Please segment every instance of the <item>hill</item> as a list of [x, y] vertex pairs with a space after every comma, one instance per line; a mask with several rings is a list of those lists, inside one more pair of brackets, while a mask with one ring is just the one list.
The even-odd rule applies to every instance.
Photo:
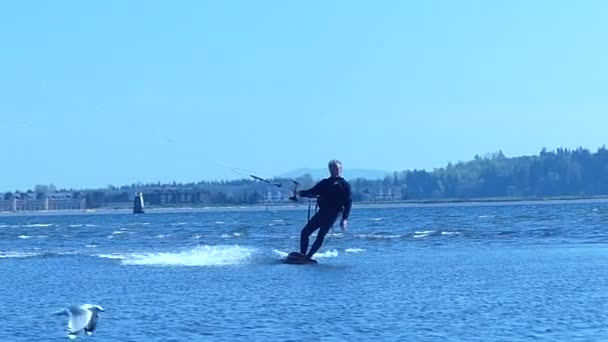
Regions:
[[[343, 177], [348, 180], [349, 179], [366, 178], [364, 179], [375, 180], [384, 179], [386, 175], [391, 173], [390, 171], [367, 169], [358, 169], [345, 169], [343, 173]], [[311, 174], [312, 178], [316, 180], [328, 177], [330, 172], [325, 168], [314, 169], [304, 168], [300, 168], [275, 176], [278, 178], [296, 178], [306, 174]]]

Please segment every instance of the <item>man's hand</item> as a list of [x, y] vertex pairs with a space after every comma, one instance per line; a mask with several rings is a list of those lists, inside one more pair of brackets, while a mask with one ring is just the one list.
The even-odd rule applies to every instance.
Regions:
[[341, 226], [342, 231], [346, 231], [347, 229], [348, 222], [347, 219], [342, 219], [340, 223], [340, 228]]

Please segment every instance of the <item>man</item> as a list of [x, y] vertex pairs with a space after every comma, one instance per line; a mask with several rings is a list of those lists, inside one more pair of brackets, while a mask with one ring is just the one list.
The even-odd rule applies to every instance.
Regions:
[[[343, 231], [347, 229], [347, 224], [352, 204], [351, 189], [350, 185], [345, 179], [341, 177], [342, 171], [342, 165], [340, 161], [336, 160], [331, 160], [328, 164], [330, 177], [322, 180], [309, 190], [303, 190], [298, 193], [301, 197], [317, 197], [317, 202], [320, 210], [315, 214], [301, 231], [300, 252], [307, 259], [311, 259], [321, 246], [326, 235], [337, 219], [339, 214], [342, 213], [340, 226]], [[317, 237], [310, 250], [308, 252], [309, 237], [313, 232], [320, 228]]]

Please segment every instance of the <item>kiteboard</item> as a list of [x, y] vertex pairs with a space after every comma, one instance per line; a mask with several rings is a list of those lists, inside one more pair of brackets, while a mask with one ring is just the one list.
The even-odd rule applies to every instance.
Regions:
[[305, 256], [298, 252], [293, 252], [288, 255], [284, 261], [285, 263], [290, 264], [315, 264], [319, 263], [317, 261], [313, 259], [309, 259], [305, 258]]

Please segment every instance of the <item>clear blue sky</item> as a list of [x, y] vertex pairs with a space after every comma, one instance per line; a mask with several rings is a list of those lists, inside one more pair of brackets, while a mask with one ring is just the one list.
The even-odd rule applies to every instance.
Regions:
[[508, 156], [537, 154], [542, 147], [597, 148], [608, 141], [608, 2], [600, 1], [120, 1], [16, 1], [0, 4], [0, 137], [3, 147], [0, 156], [0, 191], [29, 189], [38, 183], [77, 188], [148, 182], [183, 182], [240, 177], [219, 162], [270, 176], [301, 167], [321, 168], [332, 158], [342, 159], [345, 168], [396, 170], [437, 167], [501, 149]]

